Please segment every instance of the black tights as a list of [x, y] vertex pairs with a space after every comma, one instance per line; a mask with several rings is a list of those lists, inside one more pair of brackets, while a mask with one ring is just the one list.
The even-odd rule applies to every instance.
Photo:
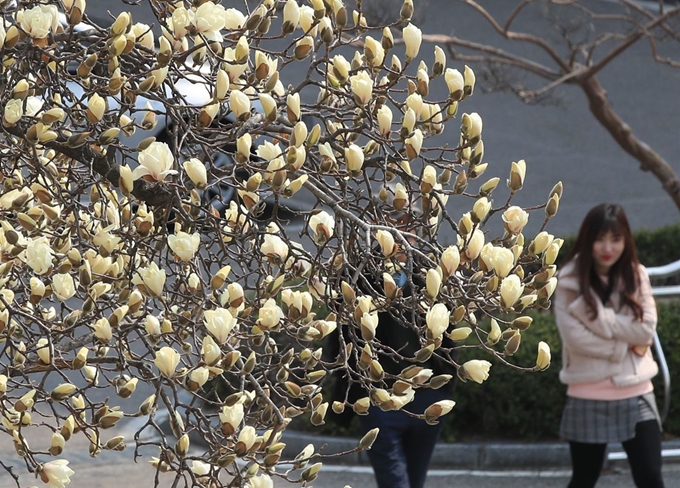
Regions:
[[[661, 455], [661, 433], [656, 420], [642, 421], [636, 425], [635, 437], [622, 443], [624, 449], [627, 454], [636, 488], [664, 488], [661, 469], [662, 462]], [[597, 444], [570, 442], [570, 450], [573, 472], [568, 488], [587, 488], [594, 487], [599, 477], [603, 464], [607, 444]]]

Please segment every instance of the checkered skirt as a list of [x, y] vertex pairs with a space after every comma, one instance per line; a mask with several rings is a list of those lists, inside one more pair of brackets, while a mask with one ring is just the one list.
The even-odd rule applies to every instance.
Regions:
[[568, 397], [564, 409], [560, 427], [560, 437], [566, 440], [585, 443], [619, 443], [635, 437], [635, 425], [639, 422], [656, 419], [661, 429], [661, 422], [653, 392], [644, 395], [627, 399], [611, 401], [590, 400]]

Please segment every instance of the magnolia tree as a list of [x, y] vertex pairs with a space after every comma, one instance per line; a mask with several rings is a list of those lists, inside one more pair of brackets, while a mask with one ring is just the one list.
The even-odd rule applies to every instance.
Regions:
[[[61, 488], [75, 474], [68, 466], [69, 441], [78, 436], [88, 440], [90, 456], [125, 449], [128, 440], [107, 430], [125, 419], [139, 418], [137, 434], [155, 434], [143, 443], [157, 446], [160, 454], [149, 461], [159, 483], [270, 487], [274, 476], [304, 484], [316, 478], [324, 456], [311, 445], [302, 452], [288, 452], [281, 435], [298, 415], [322, 425], [329, 409], [365, 414], [369, 406], [407, 410], [416, 388], [440, 388], [452, 378], [418, 366], [434, 356], [449, 363], [462, 380], [485, 381], [491, 362], [531, 372], [548, 367], [551, 353], [542, 342], [534, 365], [513, 365], [511, 359], [532, 319], [521, 314], [531, 307], [547, 307], [556, 283], [554, 262], [562, 242], [544, 231], [528, 239], [522, 233], [532, 209], [544, 225], [558, 210], [561, 184], [530, 210], [511, 205], [512, 196], [524, 186], [525, 162], [509, 164], [509, 198], [496, 202], [492, 197], [500, 178], [484, 179], [482, 120], [467, 99], [474, 91], [475, 75], [468, 67], [447, 67], [443, 50], [435, 46], [432, 66], [419, 60], [421, 31], [410, 22], [414, 4], [407, 0], [391, 25], [370, 27], [361, 11], [348, 11], [340, 0], [312, 0], [309, 5], [269, 0], [237, 10], [208, 1], [150, 1], [161, 35], [122, 12], [108, 27], [89, 21], [84, 0], [3, 2], [0, 44], [4, 82], [2, 90], [0, 233], [0, 433], [42, 482]], [[421, 337], [418, 351], [399, 375], [386, 374], [380, 362], [401, 354], [376, 340], [377, 313], [412, 309], [414, 314], [393, 314]], [[366, 396], [355, 402], [328, 399], [321, 391], [329, 378], [343, 375], [365, 388]], [[303, 194], [314, 203], [301, 213], [303, 228], [289, 226], [284, 209]], [[430, 406], [422, 417], [434, 424], [455, 405], [451, 400]], [[453, 354], [456, 347], [479, 347], [479, 359], [457, 364]], [[27, 439], [33, 429], [49, 429], [52, 443], [29, 445]], [[490, 218], [502, 223], [505, 230], [493, 239], [483, 229]], [[429, 99], [429, 84], [447, 85], [447, 99]], [[165, 138], [135, 137], [163, 121]], [[322, 344], [338, 345], [338, 357], [322, 357]], [[377, 431], [362, 439], [356, 449], [369, 449]], [[169, 415], [169, 432], [160, 426], [161, 411]], [[440, 234], [456, 240], [457, 245], [440, 245]]]

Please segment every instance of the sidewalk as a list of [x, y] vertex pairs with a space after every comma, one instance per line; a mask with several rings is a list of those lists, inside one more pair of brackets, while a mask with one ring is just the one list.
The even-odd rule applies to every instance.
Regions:
[[[427, 486], [442, 486], [436, 481], [445, 476], [456, 478], [471, 476], [475, 479], [465, 486], [484, 486], [493, 480], [495, 475], [530, 480], [545, 479], [546, 476], [564, 481], [568, 476], [569, 457], [566, 443], [526, 444], [502, 443], [438, 444], [433, 459], [431, 479]], [[83, 434], [77, 434], [67, 443], [64, 453], [56, 458], [45, 456], [39, 460], [45, 462], [56, 459], [66, 459], [70, 461], [69, 467], [75, 471], [69, 488], [84, 488], [153, 487], [156, 471], [147, 461], [157, 454], [152, 446], [142, 447], [137, 462], [133, 461], [134, 453], [133, 428], [125, 425], [104, 431], [103, 442], [116, 435], [124, 435], [129, 446], [123, 452], [103, 451], [95, 458], [91, 458], [88, 453], [89, 442]], [[365, 488], [374, 482], [368, 465], [366, 453], [356, 453], [338, 460], [342, 465], [331, 466], [331, 461], [325, 460], [328, 472], [313, 485], [320, 487], [325, 486], [341, 488], [349, 483], [356, 488]], [[0, 462], [13, 467], [13, 472], [19, 476], [18, 483], [0, 466], [0, 488], [27, 488], [32, 486], [45, 487], [41, 480], [26, 471], [25, 463], [16, 453], [9, 437], [4, 435], [0, 444]], [[311, 442], [326, 455], [356, 447], [358, 440], [346, 438], [332, 438], [287, 431], [284, 435], [285, 449], [292, 457]], [[31, 446], [45, 451], [49, 446], [51, 433], [47, 428], [27, 428], [25, 433]], [[175, 477], [169, 473], [160, 475], [160, 486], [170, 486]], [[680, 441], [664, 442], [664, 449], [680, 450]], [[295, 486], [279, 480], [274, 483], [276, 488]], [[616, 469], [626, 465], [618, 462], [609, 464]], [[673, 465], [674, 459], [667, 459], [664, 464]], [[194, 446], [199, 456], [200, 447]], [[482, 472], [488, 474], [485, 482], [484, 478]]]

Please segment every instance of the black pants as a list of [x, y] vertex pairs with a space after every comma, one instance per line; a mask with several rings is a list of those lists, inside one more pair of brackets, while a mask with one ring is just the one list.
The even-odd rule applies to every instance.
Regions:
[[[636, 425], [635, 437], [622, 443], [624, 449], [627, 454], [635, 485], [639, 488], [664, 488], [661, 469], [662, 464], [661, 451], [661, 433], [656, 420], [642, 421]], [[573, 472], [568, 488], [589, 488], [595, 486], [602, 468], [607, 445], [575, 442], [570, 442], [570, 450]]]

